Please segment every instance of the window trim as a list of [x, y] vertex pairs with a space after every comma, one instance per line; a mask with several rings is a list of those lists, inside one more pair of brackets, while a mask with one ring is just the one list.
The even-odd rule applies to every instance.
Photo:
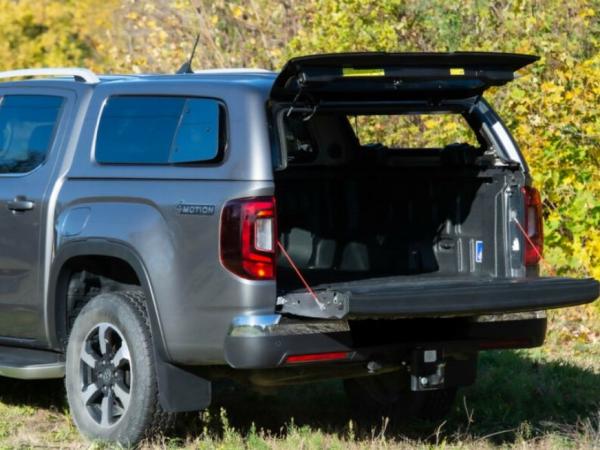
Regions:
[[3, 98], [7, 96], [48, 97], [57, 97], [63, 100], [56, 118], [52, 135], [48, 145], [48, 147], [43, 160], [34, 168], [29, 171], [16, 173], [8, 172], [4, 173], [0, 172], [0, 178], [19, 178], [29, 176], [43, 169], [51, 158], [58, 141], [59, 133], [63, 121], [63, 117], [67, 108], [69, 97], [65, 95], [61, 95], [53, 93], [29, 93], [17, 92], [15, 93], [8, 91], [5, 93], [0, 93], [0, 107]]
[[[228, 122], [229, 112], [225, 102], [221, 99], [207, 96], [189, 95], [181, 94], [177, 95], [165, 94], [137, 94], [120, 93], [118, 94], [109, 94], [103, 100], [99, 111], [97, 115], [92, 142], [91, 161], [98, 166], [144, 167], [214, 167], [222, 165], [226, 159], [226, 155], [229, 149], [229, 144], [230, 136]], [[223, 140], [224, 142], [219, 144], [218, 152], [216, 157], [208, 161], [190, 162], [171, 163], [167, 162], [163, 163], [131, 162], [101, 162], [96, 158], [98, 137], [100, 124], [109, 99], [118, 97], [129, 97], [158, 98], [163, 97], [170, 98], [197, 99], [212, 100], [218, 103], [219, 109], [219, 141]]]

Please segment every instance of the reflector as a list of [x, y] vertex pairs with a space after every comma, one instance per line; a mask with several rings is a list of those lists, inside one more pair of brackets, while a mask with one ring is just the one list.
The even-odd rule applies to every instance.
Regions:
[[291, 355], [286, 358], [286, 363], [290, 364], [297, 363], [303, 363], [323, 361], [330, 361], [337, 360], [348, 359], [350, 354], [349, 352], [326, 352], [324, 353], [320, 353], [297, 355]]

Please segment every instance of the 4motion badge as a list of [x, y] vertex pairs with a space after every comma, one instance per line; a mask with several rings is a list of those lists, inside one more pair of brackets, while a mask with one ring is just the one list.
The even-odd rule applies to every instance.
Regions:
[[214, 215], [215, 211], [215, 205], [188, 204], [183, 202], [179, 202], [176, 206], [176, 210], [178, 214], [183, 215], [198, 215], [207, 216]]

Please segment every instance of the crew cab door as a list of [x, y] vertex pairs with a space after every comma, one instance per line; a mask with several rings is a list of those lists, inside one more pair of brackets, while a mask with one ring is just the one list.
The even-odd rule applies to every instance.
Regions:
[[43, 339], [45, 332], [43, 325], [44, 270], [45, 240], [50, 186], [60, 140], [66, 109], [72, 102], [72, 94], [63, 90], [32, 88], [0, 88], [0, 338]]

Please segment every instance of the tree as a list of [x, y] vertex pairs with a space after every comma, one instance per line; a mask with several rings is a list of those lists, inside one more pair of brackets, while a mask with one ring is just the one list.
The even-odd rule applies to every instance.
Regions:
[[29, 0], [0, 0], [0, 70], [42, 66], [88, 66], [94, 68], [102, 68], [103, 56], [96, 50], [100, 46], [98, 30], [106, 28], [117, 0], [106, 0], [101, 3], [97, 3], [90, 0], [71, 1]]
[[[200, 43], [193, 67], [198, 68], [254, 66], [277, 69], [291, 56], [311, 53], [368, 50], [397, 51], [434, 51], [477, 50], [533, 53], [543, 57], [520, 79], [486, 95], [499, 110], [528, 158], [536, 183], [544, 196], [547, 259], [561, 273], [600, 276], [600, 28], [598, 0], [573, 0], [567, 3], [560, 0], [476, 0], [461, 2], [438, 0], [307, 0], [303, 2], [288, 0], [104, 0], [100, 3], [89, 0], [0, 0], [0, 69], [41, 66], [82, 65], [106, 72], [174, 72], [188, 57], [196, 34], [200, 34]], [[442, 138], [450, 138], [454, 130], [441, 128]]]

